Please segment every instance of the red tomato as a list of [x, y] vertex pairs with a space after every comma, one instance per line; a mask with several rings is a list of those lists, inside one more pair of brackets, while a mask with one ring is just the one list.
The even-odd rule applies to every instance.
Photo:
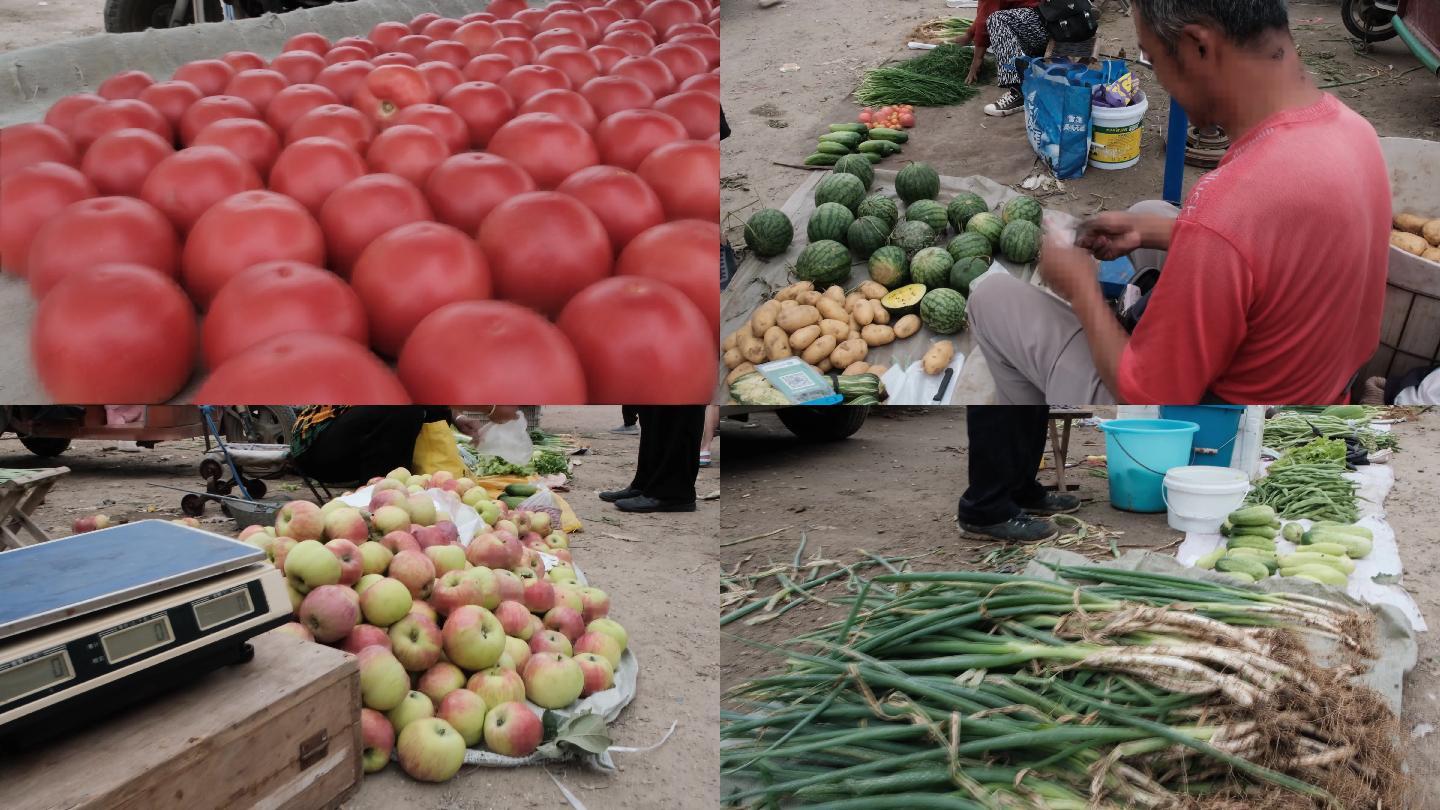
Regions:
[[702, 35], [708, 37], [718, 38], [709, 26], [703, 23], [683, 23], [671, 27], [664, 32], [661, 38], [666, 42], [672, 42], [683, 36], [692, 35]]
[[363, 37], [355, 37], [351, 36], [337, 40], [334, 44], [335, 48], [344, 47], [356, 47], [362, 50], [365, 55], [365, 60], [378, 55], [379, 49], [373, 41]]
[[588, 132], [592, 132], [598, 123], [598, 118], [594, 110], [585, 98], [572, 90], [554, 89], [542, 92], [533, 96], [520, 107], [518, 114], [522, 115], [535, 112], [553, 113], [580, 126]]
[[89, 402], [164, 403], [181, 391], [192, 373], [198, 331], [193, 308], [176, 281], [153, 269], [137, 265], [109, 263], [82, 269], [51, 290], [37, 308], [31, 336], [32, 362], [47, 393], [58, 402]]
[[569, 78], [572, 88], [579, 88], [586, 82], [600, 74], [600, 60], [583, 48], [567, 46], [556, 46], [540, 54], [537, 60], [537, 65], [542, 65], [559, 70]]
[[493, 208], [506, 199], [535, 190], [535, 182], [517, 164], [502, 157], [482, 152], [464, 152], [452, 156], [441, 162], [430, 174], [425, 185], [425, 194], [438, 220], [473, 234]]
[[149, 204], [133, 197], [111, 196], [81, 200], [67, 207], [41, 227], [30, 244], [27, 269], [32, 294], [38, 301], [66, 278], [88, 268], [104, 263], [126, 263], [149, 267], [172, 278], [178, 275], [179, 248], [174, 228], [162, 213]]
[[0, 181], [25, 167], [44, 162], [52, 162], [75, 166], [79, 161], [75, 148], [68, 136], [55, 127], [41, 123], [22, 123], [0, 128]]
[[721, 235], [717, 221], [679, 220], [655, 226], [638, 235], [621, 251], [616, 264], [616, 275], [639, 276], [665, 282], [680, 290], [708, 318], [711, 336], [718, 336], [720, 329], [720, 292], [717, 272]]
[[208, 404], [237, 404], [263, 402], [282, 402], [298, 404], [408, 404], [409, 399], [403, 387], [384, 363], [367, 349], [346, 338], [318, 331], [281, 333], [248, 347], [212, 371], [196, 393], [193, 401]]
[[144, 89], [154, 83], [154, 79], [146, 72], [138, 70], [128, 70], [114, 74], [101, 83], [96, 92], [102, 97], [110, 100], [119, 99], [136, 99]]
[[412, 33], [417, 34], [424, 30], [430, 24], [442, 18], [439, 14], [432, 12], [425, 12], [416, 16], [409, 22], [408, 27]]
[[657, 0], [648, 5], [640, 15], [640, 19], [651, 24], [657, 32], [663, 34], [673, 26], [683, 23], [700, 23], [704, 19], [701, 10], [694, 4], [685, 0]]
[[597, 217], [605, 228], [614, 251], [618, 253], [639, 234], [665, 222], [665, 216], [659, 197], [638, 175], [620, 168], [600, 165], [580, 170], [566, 179], [556, 190], [581, 200]]
[[188, 81], [196, 86], [206, 96], [220, 94], [237, 72], [230, 64], [218, 59], [205, 59], [190, 62], [177, 69], [171, 77], [172, 80]]
[[515, 105], [508, 93], [498, 85], [481, 81], [472, 81], [457, 86], [441, 99], [441, 104], [456, 112], [466, 124], [470, 135], [470, 145], [475, 148], [484, 148], [497, 129], [514, 116]]
[[601, 44], [589, 48], [588, 52], [595, 58], [603, 74], [607, 75], [612, 66], [631, 54], [613, 45]]
[[378, 55], [369, 61], [376, 67], [387, 65], [397, 65], [415, 67], [419, 66], [419, 60], [415, 57], [407, 53], [397, 52], [386, 52]]
[[545, 10], [551, 12], [565, 10], [582, 11], [583, 7], [580, 3], [567, 0], [556, 0], [556, 2], [551, 2], [544, 7]]
[[652, 56], [631, 56], [617, 62], [611, 69], [610, 74], [633, 77], [646, 84], [659, 98], [674, 91], [676, 84], [675, 76], [664, 63]]
[[382, 52], [392, 50], [400, 38], [411, 33], [409, 27], [403, 23], [396, 21], [384, 21], [373, 26], [368, 35], [368, 39]]
[[537, 404], [580, 404], [585, 402], [585, 382], [579, 361], [565, 336], [544, 317], [525, 307], [502, 301], [467, 301], [447, 304], [433, 311], [414, 328], [401, 353], [397, 366], [401, 380], [417, 403], [497, 402], [511, 400]]
[[462, 17], [460, 22], [467, 24], [472, 22], [481, 21], [493, 23], [498, 19], [495, 14], [487, 12], [473, 12]]
[[[446, 61], [431, 61], [423, 63], [417, 67], [431, 89], [433, 98], [438, 99], [451, 89], [459, 84], [465, 82], [465, 78], [458, 67]], [[461, 66], [466, 63], [462, 61]]]
[[307, 51], [302, 50], [280, 53], [270, 64], [270, 68], [284, 75], [291, 84], [302, 84], [314, 82], [315, 78], [325, 66], [325, 61], [320, 55]]
[[398, 65], [387, 65], [376, 68], [368, 74], [364, 83], [355, 93], [354, 105], [383, 127], [391, 123], [399, 110], [411, 104], [433, 102], [434, 96], [423, 75], [416, 68]]
[[219, 291], [235, 276], [247, 268], [266, 261], [288, 260], [323, 266], [325, 259], [325, 238], [319, 225], [307, 210], [293, 199], [271, 191], [250, 191], [231, 196], [211, 207], [197, 222], [186, 240], [182, 260], [182, 281], [199, 309], [206, 309]]
[[598, 76], [585, 84], [580, 92], [590, 103], [599, 118], [603, 120], [620, 111], [636, 109], [648, 109], [654, 104], [655, 96], [649, 87], [635, 79], [622, 76]]
[[719, 175], [719, 145], [713, 142], [689, 140], [667, 144], [656, 149], [640, 165], [637, 172], [659, 195], [669, 219], [697, 219], [713, 222], [719, 222], [719, 187], [715, 180]]
[[319, 223], [324, 233], [331, 267], [339, 275], [348, 277], [352, 267], [363, 251], [375, 238], [398, 226], [415, 222], [431, 220], [433, 215], [426, 198], [413, 183], [397, 175], [380, 173], [362, 176], [342, 186], [329, 196], [319, 213]]
[[372, 56], [363, 49], [356, 46], [347, 45], [335, 47], [324, 54], [323, 58], [327, 67], [338, 63], [350, 61], [366, 61]]
[[462, 70], [463, 77], [468, 81], [498, 82], [517, 66], [509, 57], [502, 54], [492, 53], [474, 57]]
[[533, 34], [525, 24], [512, 19], [497, 20], [495, 24], [503, 39], [510, 38], [529, 39]]
[[533, 63], [539, 54], [530, 39], [518, 37], [504, 37], [492, 46], [492, 53], [502, 54], [509, 58], [514, 64], [523, 66]]
[[602, 35], [602, 30], [595, 20], [579, 10], [555, 10], [543, 16], [540, 26], [540, 30], [553, 29], [567, 29], [580, 34], [585, 40], [587, 45], [598, 44]]
[[605, 30], [607, 26], [624, 18], [619, 12], [609, 8], [601, 7], [593, 7], [585, 10], [584, 13], [594, 21], [601, 32]]
[[424, 49], [434, 40], [426, 35], [413, 34], [402, 38], [395, 45], [396, 50], [409, 55], [419, 61], [423, 61]]
[[454, 32], [453, 39], [465, 45], [472, 57], [488, 53], [491, 46], [503, 37], [497, 27], [491, 22], [476, 21], [464, 24]]
[[243, 98], [225, 95], [217, 95], [203, 98], [191, 105], [182, 116], [179, 130], [182, 144], [187, 145], [191, 144], [202, 129], [217, 121], [233, 118], [246, 118], [259, 120], [260, 116], [255, 107]]
[[302, 262], [281, 260], [262, 263], [242, 270], [223, 286], [212, 302], [201, 327], [201, 339], [206, 366], [215, 368], [252, 346], [277, 335], [293, 332], [319, 332], [344, 338], [362, 346], [368, 346], [368, 330], [363, 306], [355, 292], [335, 274]]
[[423, 185], [431, 171], [452, 153], [438, 135], [424, 127], [411, 124], [398, 124], [387, 128], [377, 136], [365, 155], [367, 163], [372, 171], [390, 173], [404, 178], [416, 186]]
[[519, 12], [525, 10], [528, 6], [525, 0], [494, 0], [487, 5], [487, 11], [492, 14], [501, 19], [506, 19]]
[[256, 111], [263, 114], [271, 100], [280, 92], [290, 85], [288, 79], [277, 71], [266, 69], [242, 70], [227, 84], [223, 95], [242, 98], [251, 104]]
[[656, 45], [653, 39], [646, 33], [633, 29], [620, 29], [611, 31], [602, 38], [602, 44], [618, 48], [625, 51], [627, 55], [638, 56], [648, 55]]
[[182, 233], [187, 232], [205, 211], [217, 202], [242, 191], [261, 188], [262, 184], [258, 174], [252, 165], [227, 150], [214, 146], [192, 146], [181, 150], [163, 160], [155, 167], [142, 185], [140, 197], [160, 209]]
[[693, 47], [705, 56], [707, 64], [706, 70], [713, 70], [719, 66], [721, 57], [721, 40], [706, 28], [702, 26], [703, 33], [686, 33], [673, 37], [667, 41], [667, 44], [682, 45]]
[[282, 47], [282, 52], [299, 51], [307, 51], [323, 56], [331, 47], [329, 40], [321, 34], [313, 32], [307, 32], [294, 35], [286, 41]]
[[568, 300], [582, 289], [611, 275], [613, 253], [604, 225], [583, 203], [568, 195], [556, 192], [538, 191], [515, 196], [497, 205], [483, 221], [479, 231], [479, 244], [489, 260], [499, 298], [528, 306], [551, 316], [558, 314]]
[[0, 181], [0, 227], [0, 267], [21, 277], [26, 275], [30, 244], [39, 228], [73, 203], [95, 196], [97, 191], [91, 181], [76, 168], [64, 164], [46, 162], [24, 168]]
[[642, 0], [606, 0], [605, 7], [610, 8], [623, 15], [623, 17], [637, 20], [643, 12], [645, 5]]
[[145, 179], [157, 164], [175, 151], [171, 144], [149, 130], [127, 129], [111, 132], [97, 139], [86, 153], [81, 169], [101, 194], [112, 195], [137, 196]]
[[708, 58], [698, 49], [687, 44], [673, 42], [657, 46], [650, 54], [669, 68], [674, 80], [678, 82], [697, 74], [708, 72], [710, 68]]
[[422, 62], [440, 62], [449, 64], [457, 69], [464, 66], [471, 57], [469, 50], [461, 43], [449, 40], [440, 40], [428, 44], [423, 50], [419, 57]]
[[565, 28], [552, 28], [540, 31], [532, 38], [532, 42], [541, 54], [551, 48], [564, 46], [578, 48], [582, 50], [587, 46], [584, 36], [576, 31]]
[[462, 23], [459, 19], [441, 18], [428, 23], [419, 33], [438, 40], [453, 39], [453, 35]]
[[318, 84], [296, 84], [283, 89], [272, 98], [266, 108], [265, 119], [280, 136], [285, 136], [293, 123], [307, 113], [320, 106], [340, 103], [340, 99], [328, 88]]
[[575, 171], [600, 162], [596, 146], [589, 133], [575, 123], [549, 113], [532, 113], [515, 117], [498, 129], [487, 144], [487, 151], [514, 161], [527, 171], [541, 189], [552, 189]]
[[103, 103], [107, 100], [90, 92], [64, 96], [50, 106], [43, 119], [44, 124], [54, 127], [64, 133], [73, 141], [75, 137], [74, 124], [79, 114], [92, 107]]
[[198, 88], [188, 82], [180, 81], [165, 81], [156, 83], [146, 88], [140, 95], [138, 100], [150, 105], [161, 114], [173, 130], [177, 129], [185, 111], [195, 102], [204, 97]]
[[375, 66], [367, 61], [354, 60], [337, 62], [326, 67], [315, 77], [315, 83], [327, 88], [339, 99], [340, 103], [349, 104], [353, 99], [355, 92]]
[[195, 145], [209, 145], [224, 148], [252, 165], [262, 180], [266, 181], [281, 149], [281, 143], [278, 134], [262, 121], [242, 118], [235, 118], [219, 121], [207, 127], [196, 136]]
[[676, 287], [650, 278], [619, 276], [593, 284], [572, 298], [555, 323], [575, 347], [587, 380], [587, 402], [598, 404], [665, 404], [704, 403], [710, 400], [716, 378], [706, 362], [715, 352], [717, 337], [707, 317]]
[[718, 98], [700, 90], [688, 90], [674, 93], [656, 102], [654, 109], [672, 116], [683, 124], [690, 138], [696, 140], [705, 140], [719, 131], [720, 102]]
[[295, 121], [286, 131], [285, 138], [287, 144], [309, 137], [326, 137], [339, 141], [358, 152], [364, 152], [375, 137], [375, 126], [370, 119], [354, 108], [341, 104], [327, 104], [314, 108]]
[[446, 146], [449, 153], [456, 153], [468, 148], [470, 140], [470, 133], [466, 123], [454, 110], [440, 104], [415, 104], [402, 109], [393, 122], [397, 125], [409, 124], [423, 127], [435, 133]]
[[260, 55], [247, 51], [230, 51], [221, 56], [221, 60], [232, 67], [237, 73], [245, 70], [266, 68], [266, 62]]
[[295, 198], [313, 214], [318, 213], [326, 198], [337, 188], [366, 173], [367, 169], [365, 162], [357, 152], [338, 141], [327, 138], [309, 138], [290, 144], [283, 149], [271, 170], [270, 181], [271, 189]]
[[900, 122], [905, 128], [913, 127], [915, 123], [915, 118], [913, 114], [909, 113], [903, 113], [900, 117]]
[[173, 140], [173, 131], [168, 121], [155, 109], [142, 101], [131, 99], [119, 99], [96, 105], [82, 112], [76, 117], [71, 135], [78, 152], [82, 154], [101, 135], [121, 129], [132, 128], [148, 129], [168, 141]]
[[472, 238], [452, 226], [431, 222], [419, 222], [396, 227], [373, 240], [356, 261], [350, 283], [365, 305], [373, 347], [382, 355], [396, 357], [416, 325], [432, 312], [451, 302], [490, 298], [492, 283], [486, 259]]
[[[608, 164], [634, 171], [648, 155], [660, 146], [688, 138], [683, 124], [670, 115], [650, 109], [634, 109], [616, 112], [603, 119], [595, 130], [595, 141], [603, 161]], [[718, 183], [710, 183], [718, 189]]]
[[512, 19], [525, 25], [531, 35], [543, 29], [541, 22], [547, 15], [549, 9], [539, 8], [528, 8], [511, 16]]
[[719, 74], [715, 72], [698, 74], [687, 79], [679, 86], [678, 91], [685, 91], [696, 90], [708, 93], [718, 99], [720, 92], [721, 83]]
[[640, 19], [638, 13], [632, 18], [623, 19], [606, 27], [604, 33], [608, 34], [623, 30], [636, 31], [644, 34], [652, 40], [658, 37], [658, 33], [651, 24]]

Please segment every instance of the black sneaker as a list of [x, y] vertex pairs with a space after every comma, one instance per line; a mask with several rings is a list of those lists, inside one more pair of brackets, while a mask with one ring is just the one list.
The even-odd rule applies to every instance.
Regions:
[[615, 506], [622, 511], [627, 512], [645, 513], [654, 512], [696, 512], [696, 502], [692, 500], [688, 501], [672, 500], [662, 500], [643, 495], [634, 496], [615, 501]]
[[1018, 88], [1012, 88], [998, 100], [985, 106], [984, 113], [989, 116], [1004, 117], [1024, 110], [1024, 100]]
[[602, 501], [614, 503], [621, 500], [638, 496], [643, 494], [641, 490], [626, 487], [628, 488], [610, 491], [600, 491], [599, 497]]
[[1059, 531], [1052, 521], [1025, 516], [1023, 514], [1002, 523], [983, 526], [960, 522], [964, 536], [980, 539], [993, 540], [1010, 543], [1032, 543], [1045, 541], [1058, 537]]
[[1051, 492], [1046, 494], [1041, 502], [1037, 504], [1020, 504], [1025, 513], [1033, 515], [1049, 515], [1074, 513], [1079, 510], [1082, 501], [1076, 496]]

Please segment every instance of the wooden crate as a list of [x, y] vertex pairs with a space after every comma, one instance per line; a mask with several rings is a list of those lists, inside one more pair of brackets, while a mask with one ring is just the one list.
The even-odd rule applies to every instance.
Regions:
[[358, 666], [354, 657], [334, 649], [273, 632], [254, 638], [255, 660], [213, 672], [177, 694], [133, 708], [84, 733], [19, 756], [8, 756], [0, 766], [6, 810], [145, 810], [223, 808], [264, 808], [275, 810], [334, 808], [357, 789], [362, 776]]

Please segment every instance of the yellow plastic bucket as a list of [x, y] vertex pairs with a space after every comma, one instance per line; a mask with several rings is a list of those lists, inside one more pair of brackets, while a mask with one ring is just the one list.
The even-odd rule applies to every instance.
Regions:
[[1092, 106], [1092, 132], [1089, 165], [1097, 168], [1107, 170], [1123, 169], [1134, 165], [1139, 160], [1144, 116], [1148, 108], [1148, 101], [1143, 92], [1134, 104], [1120, 108]]

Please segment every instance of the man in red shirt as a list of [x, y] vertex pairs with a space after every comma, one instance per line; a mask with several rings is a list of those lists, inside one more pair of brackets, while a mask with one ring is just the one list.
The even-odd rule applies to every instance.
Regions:
[[[1143, 203], [1131, 211], [1102, 214], [1083, 224], [1076, 248], [1050, 236], [1041, 254], [1041, 276], [1059, 298], [1004, 274], [987, 277], [972, 292], [970, 313], [975, 335], [990, 365], [1001, 402], [1178, 404], [1199, 402], [1320, 404], [1346, 401], [1348, 384], [1378, 344], [1386, 279], [1391, 206], [1387, 171], [1374, 130], [1366, 120], [1314, 86], [1300, 62], [1288, 28], [1285, 0], [1136, 0], [1134, 17], [1142, 49], [1151, 56], [1157, 78], [1198, 125], [1218, 124], [1233, 138], [1225, 159], [1193, 188], [1177, 218], [1163, 203]], [[1102, 298], [1088, 252], [1103, 260], [1131, 253], [1138, 268], [1164, 265], [1134, 334], [1128, 336]]]
[[1021, 80], [1014, 61], [1024, 55], [1041, 55], [1050, 38], [1038, 9], [1039, 0], [979, 0], [975, 19], [967, 32], [955, 41], [960, 45], [973, 45], [973, 55], [966, 81], [970, 85], [977, 82], [982, 63], [988, 49], [993, 51], [998, 73], [997, 84], [1007, 91], [999, 100], [986, 106], [984, 111], [988, 115], [1004, 117], [1023, 110], [1023, 99], [1020, 93]]

